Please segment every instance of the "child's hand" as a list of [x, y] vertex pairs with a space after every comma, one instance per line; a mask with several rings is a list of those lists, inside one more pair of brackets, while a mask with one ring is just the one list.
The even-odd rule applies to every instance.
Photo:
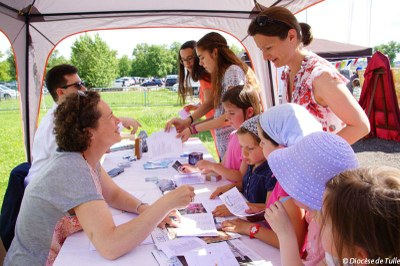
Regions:
[[210, 199], [214, 199], [218, 196], [222, 194], [230, 189], [234, 187], [234, 184], [229, 184], [227, 185], [218, 187], [210, 196]]
[[264, 208], [260, 206], [253, 206], [249, 205], [249, 208], [245, 210], [246, 213], [251, 214], [258, 213], [264, 210]]
[[188, 126], [185, 120], [178, 118], [173, 118], [166, 123], [164, 131], [169, 132], [172, 126], [176, 126], [175, 127], [178, 133], [182, 131]]
[[177, 138], [181, 138], [182, 142], [182, 143], [187, 141], [191, 135], [190, 129], [188, 128], [183, 129], [180, 133], [177, 134]]
[[211, 169], [211, 172], [214, 164], [215, 163], [205, 160], [200, 160], [196, 163], [196, 167], [197, 167], [201, 170], [210, 171]]
[[291, 234], [291, 233], [295, 234], [293, 226], [287, 213], [283, 205], [280, 201], [276, 201], [276, 202], [270, 205], [269, 208], [266, 208], [264, 216], [274, 232], [279, 236], [277, 237], [281, 237], [286, 234]]
[[201, 171], [196, 167], [189, 164], [184, 164], [183, 163], [182, 168], [183, 173], [193, 173]]
[[212, 213], [214, 217], [223, 217], [232, 216], [232, 215], [225, 205], [224, 204], [217, 206], [215, 209]]
[[248, 235], [250, 231], [250, 226], [253, 224], [241, 219], [232, 219], [234, 220], [230, 220], [224, 221], [221, 225], [221, 227], [223, 231], [234, 232], [242, 234]]

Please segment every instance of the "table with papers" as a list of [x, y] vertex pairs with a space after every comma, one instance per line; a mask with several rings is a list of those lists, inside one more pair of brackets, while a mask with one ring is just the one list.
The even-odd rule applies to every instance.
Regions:
[[[154, 265], [183, 265], [178, 261], [174, 262], [173, 259], [167, 259], [164, 252], [159, 251], [156, 246], [163, 245], [162, 231], [156, 227], [154, 232], [140, 245], [125, 255], [113, 261], [103, 258], [95, 249], [83, 230], [68, 237], [55, 261], [54, 265]], [[167, 153], [165, 157], [144, 152], [142, 159], [131, 162], [131, 166], [126, 168], [124, 172], [114, 178], [115, 182], [124, 189], [143, 201], [150, 204], [156, 201], [162, 194], [158, 186], [153, 180], [168, 179], [173, 179], [177, 172], [170, 164], [168, 168], [145, 170], [143, 166], [146, 162], [167, 159], [174, 162], [178, 160], [183, 163], [187, 163], [187, 157], [181, 157], [182, 154], [187, 154], [194, 151], [203, 153], [204, 159], [213, 160], [199, 139], [193, 138], [183, 144], [183, 149], [176, 148], [176, 153]], [[238, 238], [206, 245], [200, 249], [185, 254], [185, 259], [188, 265], [239, 265], [239, 262], [253, 261], [251, 265], [280, 265], [280, 259], [279, 250], [256, 239], [251, 239], [247, 236], [242, 236]], [[223, 179], [217, 182], [209, 181], [194, 185], [196, 196], [193, 203], [200, 203], [201, 207], [209, 214], [222, 200], [210, 200], [209, 195], [218, 187], [229, 182]], [[106, 154], [103, 163], [104, 170], [109, 171], [125, 161], [128, 155], [133, 157], [134, 150], [130, 149], [117, 151]], [[137, 215], [110, 208], [116, 226], [136, 217]], [[202, 241], [193, 240], [193, 236], [176, 238], [183, 243], [174, 242], [177, 246], [175, 251], [182, 247], [201, 245]], [[185, 228], [179, 232], [184, 235]], [[215, 233], [212, 229], [210, 236]], [[207, 220], [206, 216], [201, 218]], [[194, 209], [193, 213], [198, 212]]]

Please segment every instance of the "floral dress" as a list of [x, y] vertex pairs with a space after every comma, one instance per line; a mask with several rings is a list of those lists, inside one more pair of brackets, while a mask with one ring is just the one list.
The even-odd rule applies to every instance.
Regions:
[[[297, 73], [294, 79], [294, 87], [292, 93], [291, 102], [304, 106], [322, 125], [325, 132], [337, 133], [347, 125], [337, 117], [329, 107], [325, 107], [317, 103], [314, 94], [312, 84], [315, 78], [319, 77], [322, 73], [329, 73], [332, 77], [341, 81], [346, 84], [348, 80], [337, 71], [329, 62], [313, 53], [309, 52], [304, 58], [301, 64], [301, 68]], [[281, 77], [283, 85], [283, 102], [289, 102], [288, 91], [288, 85], [290, 70], [287, 66], [283, 72]]]
[[[55, 227], [52, 239], [52, 241], [49, 253], [46, 264], [46, 266], [54, 265], [53, 264], [64, 242], [68, 236], [83, 229], [75, 215], [66, 215], [59, 220]], [[88, 163], [87, 165], [90, 170], [91, 176], [95, 184], [96, 189], [99, 194], [102, 194], [102, 189], [101, 187], [99, 174], [100, 172], [100, 164], [95, 171]]]

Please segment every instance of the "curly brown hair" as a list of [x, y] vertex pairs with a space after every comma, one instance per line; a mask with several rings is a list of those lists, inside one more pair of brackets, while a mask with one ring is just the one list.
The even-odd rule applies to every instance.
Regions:
[[98, 108], [98, 104], [100, 101], [100, 96], [97, 92], [91, 91], [82, 92], [81, 90], [70, 95], [59, 105], [54, 114], [54, 134], [55, 134], [58, 147], [64, 151], [75, 152], [83, 152], [90, 146], [91, 138], [90, 128], [97, 128], [99, 119], [101, 114]]

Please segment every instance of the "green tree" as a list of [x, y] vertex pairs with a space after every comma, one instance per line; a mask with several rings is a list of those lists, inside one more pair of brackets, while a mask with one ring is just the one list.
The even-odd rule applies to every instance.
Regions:
[[11, 49], [7, 51], [7, 57], [6, 61], [8, 62], [9, 66], [9, 70], [10, 80], [17, 80], [16, 66], [15, 61], [15, 57], [13, 53], [12, 49]]
[[182, 44], [178, 42], [173, 42], [170, 47], [170, 50], [172, 58], [173, 58], [171, 62], [172, 66], [172, 69], [170, 73], [168, 74], [177, 74], [178, 72], [179, 67], [178, 56], [180, 49], [180, 48]]
[[124, 55], [118, 60], [119, 74], [120, 77], [127, 76], [134, 76], [131, 70], [132, 64], [132, 63], [128, 56]]
[[92, 39], [87, 33], [86, 35], [81, 36], [73, 43], [71, 57], [71, 63], [79, 69], [79, 74], [88, 87], [108, 87], [118, 75], [118, 61], [116, 56], [117, 52], [110, 49], [106, 43], [102, 40], [97, 33]]
[[64, 64], [69, 64], [69, 60], [64, 57], [59, 55], [59, 51], [58, 50], [54, 50], [50, 56], [46, 69], [46, 72], [52, 68], [57, 65]]
[[9, 81], [11, 80], [10, 71], [10, 67], [8, 61], [1, 61], [0, 64], [0, 81]]
[[158, 77], [162, 77], [172, 72], [174, 59], [171, 52], [166, 45], [153, 45], [149, 46], [148, 44], [138, 44], [134, 49], [133, 53], [132, 66], [132, 71], [135, 76], [152, 77], [150, 76]]
[[230, 48], [234, 53], [234, 54], [238, 56], [244, 51], [243, 47], [238, 47], [234, 45], [231, 45]]
[[384, 54], [388, 56], [391, 65], [394, 66], [394, 62], [397, 53], [400, 53], [400, 43], [395, 41], [390, 41], [390, 42], [386, 44], [382, 44], [378, 46], [374, 47], [374, 52], [377, 51], [379, 51]]

